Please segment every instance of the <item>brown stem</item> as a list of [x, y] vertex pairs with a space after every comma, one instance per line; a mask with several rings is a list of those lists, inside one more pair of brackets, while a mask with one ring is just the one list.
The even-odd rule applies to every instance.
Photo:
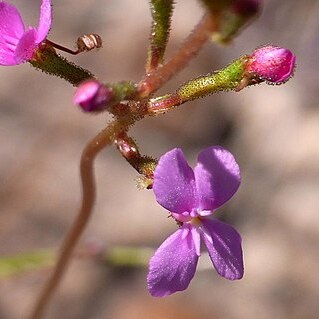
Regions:
[[53, 47], [59, 50], [66, 52], [70, 54], [75, 55], [79, 54], [81, 52], [78, 50], [74, 51], [74, 50], [67, 48], [54, 42], [47, 39], [46, 38], [46, 43], [50, 44]]
[[152, 93], [158, 89], [165, 83], [173, 76], [187, 65], [192, 58], [196, 56], [199, 51], [209, 38], [212, 31], [216, 30], [216, 24], [213, 20], [211, 14], [206, 14], [195, 28], [191, 34], [187, 37], [185, 41], [176, 53], [168, 62], [149, 73], [145, 75], [144, 79], [139, 83], [139, 95], [142, 97], [148, 97]]
[[117, 138], [114, 140], [114, 144], [117, 148], [121, 154], [134, 169], [141, 175], [148, 179], [152, 179], [153, 177], [154, 170], [156, 166], [158, 161], [148, 156], [142, 156], [139, 151], [138, 147], [133, 138], [129, 137], [126, 131], [118, 134]]
[[71, 258], [74, 249], [91, 215], [96, 195], [95, 186], [94, 173], [93, 168], [94, 160], [98, 153], [105, 147], [110, 144], [119, 132], [124, 130], [130, 125], [134, 123], [134, 119], [127, 117], [129, 118], [114, 121], [103, 130], [87, 144], [83, 151], [80, 164], [80, 168], [82, 187], [82, 202], [80, 210], [62, 245], [60, 252], [58, 256], [58, 260], [51, 276], [44, 287], [29, 317], [31, 319], [38, 319], [42, 318], [51, 298], [59, 283]]

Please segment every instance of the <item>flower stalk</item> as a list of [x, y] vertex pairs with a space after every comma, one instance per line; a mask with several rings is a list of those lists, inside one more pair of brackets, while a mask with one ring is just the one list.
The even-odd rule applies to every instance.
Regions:
[[[154, 252], [152, 248], [144, 247], [120, 246], [110, 247], [106, 249], [91, 247], [85, 244], [78, 249], [74, 251], [74, 258], [81, 259], [88, 258], [101, 261], [107, 266], [112, 267], [147, 267], [150, 258]], [[5, 256], [0, 256], [0, 279], [6, 279], [32, 272], [50, 269], [55, 265], [56, 259], [54, 251], [50, 249], [43, 249], [39, 250], [31, 251]]]
[[190, 35], [186, 39], [180, 48], [172, 58], [167, 62], [146, 75], [140, 82], [138, 86], [138, 91], [141, 98], [147, 97], [157, 90], [169, 80], [177, 73], [187, 66], [190, 60], [196, 56], [205, 43], [209, 40], [210, 34], [216, 27], [215, 23], [210, 14], [206, 14], [201, 20]]
[[129, 137], [126, 132], [121, 132], [114, 141], [114, 145], [115, 145], [122, 155], [135, 170], [141, 175], [148, 179], [153, 179], [153, 173], [157, 164], [157, 160], [154, 159], [149, 156], [142, 156], [139, 151], [136, 143], [133, 138]]
[[217, 31], [212, 33], [212, 40], [219, 44], [227, 44], [231, 43], [234, 38], [257, 17], [261, 10], [261, 0], [235, 0], [227, 9], [221, 13], [219, 21], [219, 27]]
[[[156, 98], [150, 99], [149, 106], [149, 112], [152, 114], [157, 114], [166, 112], [170, 109], [189, 101], [222, 91], [233, 90], [237, 88], [245, 77], [245, 67], [248, 57], [249, 56], [243, 56], [232, 63], [225, 68], [215, 73], [210, 74], [193, 79], [180, 86], [175, 93]], [[246, 85], [256, 84], [256, 79], [250, 78]]]
[[57, 76], [64, 79], [70, 83], [74, 86], [78, 86], [82, 82], [86, 80], [94, 78], [94, 76], [91, 72], [80, 67], [69, 61], [65, 58], [57, 54], [54, 48], [50, 45], [45, 43], [38, 49], [30, 61], [29, 61], [32, 66], [46, 73], [47, 74]]
[[151, 0], [150, 2], [152, 18], [153, 18], [150, 39], [150, 45], [148, 51], [148, 56], [146, 64], [146, 74], [153, 70], [157, 68], [163, 61], [164, 55], [168, 41], [171, 23], [171, 18], [173, 11], [174, 0]]
[[95, 180], [94, 175], [94, 161], [99, 152], [114, 141], [118, 133], [126, 129], [130, 125], [134, 123], [134, 117], [127, 117], [120, 120], [115, 120], [90, 141], [85, 147], [81, 157], [80, 168], [82, 191], [82, 202], [79, 212], [70, 229], [62, 245], [52, 274], [42, 291], [29, 318], [32, 319], [38, 319], [43, 317], [44, 312], [66, 269], [71, 259], [73, 251], [91, 216], [96, 196]]
[[218, 26], [211, 35], [211, 39], [219, 44], [227, 44], [231, 42], [239, 33], [244, 27], [248, 26], [251, 21], [257, 16], [261, 10], [261, 0], [224, 0], [220, 1], [200, 0], [207, 9], [218, 21]]

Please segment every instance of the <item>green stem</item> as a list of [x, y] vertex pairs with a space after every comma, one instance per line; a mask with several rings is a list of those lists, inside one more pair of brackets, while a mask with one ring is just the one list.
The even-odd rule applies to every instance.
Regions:
[[[154, 252], [153, 249], [145, 247], [138, 247], [116, 246], [101, 252], [92, 251], [88, 248], [84, 247], [75, 252], [75, 257], [80, 259], [85, 258], [95, 258], [102, 259], [108, 266], [117, 267], [124, 266], [135, 267], [146, 266], [148, 263], [150, 258]], [[55, 250], [48, 249], [44, 250], [40, 250], [21, 253], [9, 256], [0, 257], [0, 279], [6, 279], [17, 275], [21, 275], [33, 271], [50, 268], [54, 265], [56, 258], [54, 251]]]
[[245, 56], [235, 61], [222, 70], [215, 73], [206, 75], [207, 76], [201, 76], [195, 79], [189, 81], [181, 86], [175, 93], [181, 98], [181, 102], [184, 103], [188, 101], [200, 98], [217, 92], [224, 91], [232, 90], [237, 88], [242, 80], [244, 76], [245, 70], [245, 62], [247, 58]]
[[147, 73], [155, 69], [158, 65], [162, 63], [163, 59], [169, 36], [170, 27], [171, 23], [171, 18], [173, 10], [174, 0], [151, 0], [150, 3], [151, 7], [151, 11], [153, 20], [151, 32], [151, 39], [150, 46], [148, 50], [148, 60], [146, 66], [146, 71]]
[[49, 44], [44, 44], [36, 53], [32, 60], [29, 61], [32, 66], [50, 75], [54, 75], [64, 79], [72, 84], [72, 85], [77, 86], [82, 82], [88, 79], [94, 78], [94, 76], [91, 72], [80, 67], [70, 62], [65, 58], [57, 54], [53, 48]]
[[103, 256], [103, 260], [108, 264], [116, 267], [125, 266], [134, 267], [147, 266], [151, 257], [154, 253], [153, 249], [145, 247], [115, 247], [107, 251]]
[[243, 81], [245, 81], [245, 86], [255, 84], [257, 79], [250, 78], [246, 78], [245, 73], [245, 67], [247, 56], [243, 56], [229, 65], [225, 68], [215, 73], [199, 77], [189, 81], [179, 87], [175, 93], [162, 96], [156, 98], [150, 99], [148, 108], [149, 110], [149, 114], [158, 114], [166, 112], [171, 109], [188, 101], [200, 98], [217, 92], [229, 90], [238, 90], [241, 86]]
[[41, 250], [37, 251], [20, 253], [12, 256], [4, 256], [0, 258], [0, 279], [2, 279], [21, 274], [30, 271], [36, 270], [41, 268], [50, 267], [54, 264], [54, 260], [55, 260], [53, 251], [45, 250]]

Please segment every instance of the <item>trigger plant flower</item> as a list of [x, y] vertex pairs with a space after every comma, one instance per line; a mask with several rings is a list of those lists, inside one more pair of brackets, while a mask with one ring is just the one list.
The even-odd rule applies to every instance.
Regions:
[[39, 46], [45, 39], [50, 29], [52, 21], [51, 0], [42, 0], [40, 11], [40, 15], [38, 27], [25, 27], [19, 12], [16, 7], [5, 2], [0, 1], [0, 65], [10, 66], [11, 65], [17, 65], [25, 62], [31, 59]]
[[234, 280], [242, 278], [244, 270], [240, 235], [233, 227], [218, 220], [213, 217], [215, 210], [229, 200], [237, 190], [240, 184], [240, 170], [232, 154], [221, 147], [215, 146], [203, 150], [198, 157], [198, 162], [194, 170], [189, 166], [181, 149], [174, 149], [161, 157], [154, 173], [154, 180], [153, 189], [158, 203], [170, 212], [172, 216], [180, 226], [178, 230], [166, 239], [151, 258], [148, 277], [148, 289], [153, 296], [162, 297], [187, 288], [194, 275], [200, 253], [201, 240], [206, 247], [211, 260], [217, 272], [226, 279]]

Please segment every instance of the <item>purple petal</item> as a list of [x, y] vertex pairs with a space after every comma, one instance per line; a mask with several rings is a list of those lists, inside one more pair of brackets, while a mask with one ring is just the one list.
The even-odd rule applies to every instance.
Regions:
[[13, 38], [17, 40], [19, 40], [23, 34], [25, 29], [24, 24], [21, 17], [19, 12], [16, 8], [16, 7], [5, 2], [0, 2], [0, 33], [1, 37], [8, 37]]
[[161, 157], [157, 166], [154, 172], [154, 180], [153, 189], [157, 200], [159, 204], [171, 212], [181, 214], [185, 212], [190, 212], [196, 205], [196, 190], [193, 170], [188, 164], [181, 149], [175, 148]]
[[17, 9], [13, 6], [4, 2], [0, 2], [0, 65], [14, 65], [16, 64], [14, 56], [14, 53], [17, 45], [24, 32], [24, 25], [22, 20], [20, 14]]
[[15, 53], [16, 64], [19, 64], [31, 59], [36, 49], [37, 45], [35, 42], [36, 36], [36, 31], [35, 29], [31, 29], [24, 33], [17, 46]]
[[15, 58], [14, 59], [14, 54], [5, 50], [1, 48], [2, 44], [0, 41], [0, 65], [6, 66], [10, 66], [15, 65], [17, 64]]
[[237, 190], [240, 184], [240, 172], [239, 167], [232, 154], [223, 148], [218, 146], [205, 149], [198, 155], [198, 163], [194, 170], [199, 202], [199, 208], [203, 210], [214, 210], [223, 204], [231, 198]]
[[147, 280], [148, 282], [148, 288], [152, 296], [161, 297], [169, 295], [175, 292], [185, 290], [188, 286], [195, 273], [198, 260], [192, 233], [192, 226], [188, 225], [185, 225], [167, 238], [154, 254], [150, 261], [150, 267]]
[[42, 42], [46, 37], [50, 29], [52, 22], [52, 15], [51, 0], [42, 0], [42, 2], [40, 10], [40, 15], [38, 28], [37, 32], [36, 43], [38, 44]]
[[202, 232], [202, 237], [215, 268], [219, 274], [227, 279], [233, 280], [242, 278], [244, 272], [242, 248], [241, 247], [241, 238], [238, 232], [234, 228], [229, 225], [216, 220], [211, 220], [205, 219], [201, 228]]

